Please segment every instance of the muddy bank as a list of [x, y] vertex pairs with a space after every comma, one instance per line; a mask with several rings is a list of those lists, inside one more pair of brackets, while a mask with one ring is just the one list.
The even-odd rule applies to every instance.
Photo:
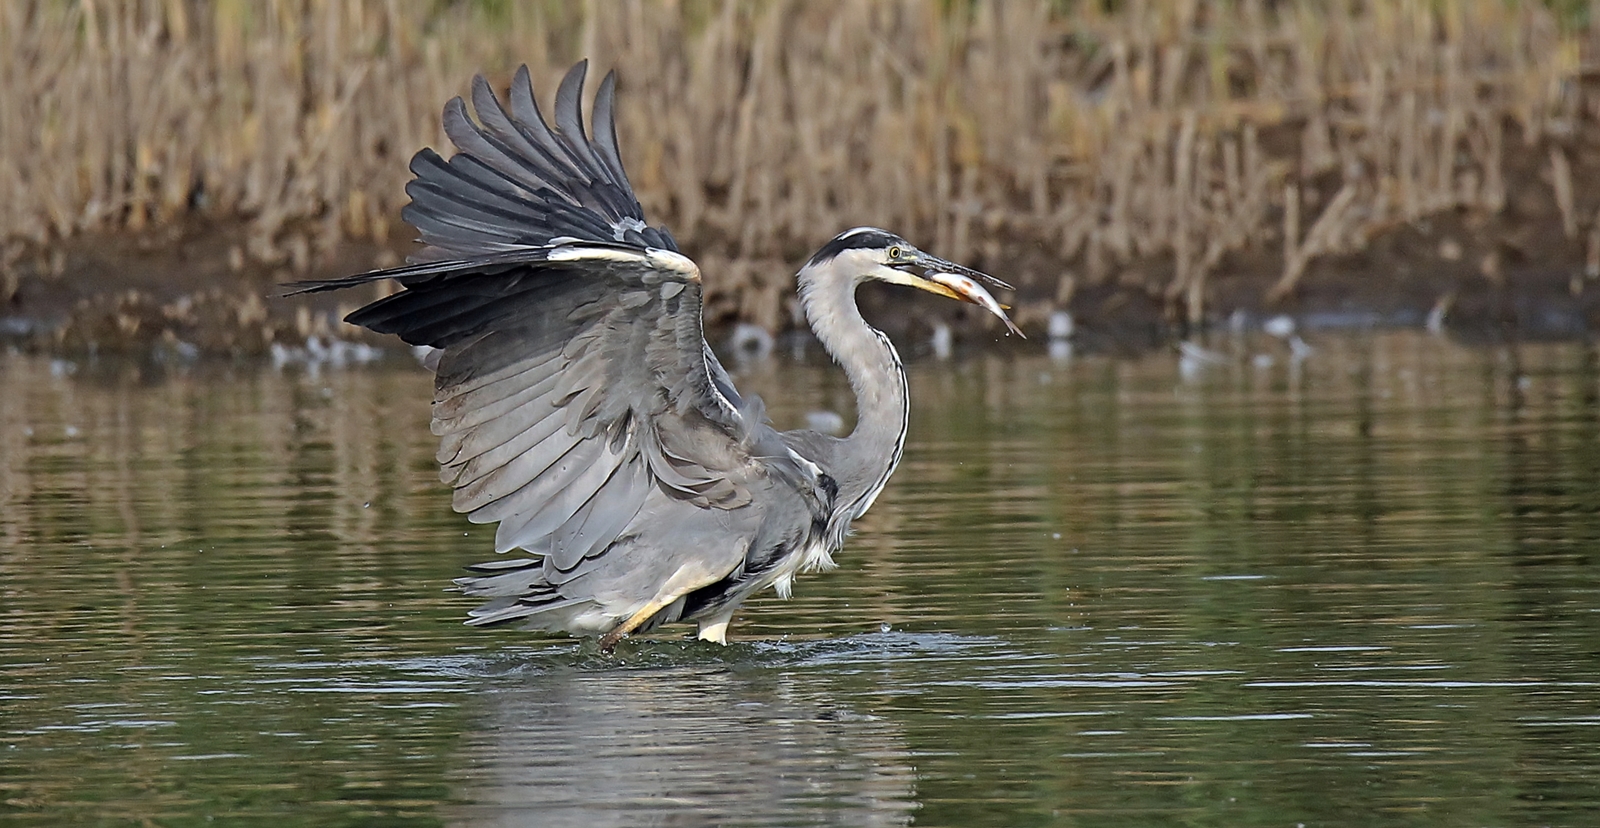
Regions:
[[[1265, 319], [1288, 314], [1305, 330], [1338, 328], [1427, 327], [1470, 341], [1588, 337], [1600, 328], [1600, 289], [1588, 239], [1567, 238], [1554, 199], [1530, 185], [1498, 215], [1458, 209], [1393, 228], [1358, 252], [1313, 260], [1294, 291], [1274, 302], [1268, 297], [1282, 275], [1282, 257], [1263, 250], [1227, 256], [1208, 288], [1205, 319], [1195, 326], [1168, 293], [1173, 263], [1159, 259], [1136, 263], [1097, 283], [1083, 284], [1062, 297], [1057, 276], [1063, 265], [1028, 247], [1011, 262], [981, 261], [980, 265], [1018, 285], [1013, 312], [1030, 341], [1005, 341], [993, 320], [969, 307], [887, 286], [868, 285], [860, 297], [866, 316], [895, 336], [910, 356], [930, 352], [936, 328], [948, 327], [958, 348], [1036, 349], [1046, 347], [1051, 316], [1064, 309], [1073, 321], [1071, 337], [1079, 351], [1131, 353], [1168, 345], [1201, 329], [1260, 326]], [[296, 279], [344, 275], [399, 263], [412, 245], [404, 239], [348, 243], [275, 267], [254, 266], [242, 252], [246, 236], [242, 225], [196, 221], [145, 234], [101, 234], [78, 237], [52, 249], [31, 251], [10, 270], [11, 297], [0, 309], [0, 340], [16, 348], [69, 354], [103, 352], [254, 357], [316, 341], [395, 347], [396, 343], [340, 323], [342, 315], [379, 295], [375, 290], [283, 298], [281, 284]], [[714, 342], [723, 342], [738, 319], [738, 303], [717, 292], [718, 272], [708, 268], [707, 324]], [[776, 334], [803, 329], [791, 319]]]

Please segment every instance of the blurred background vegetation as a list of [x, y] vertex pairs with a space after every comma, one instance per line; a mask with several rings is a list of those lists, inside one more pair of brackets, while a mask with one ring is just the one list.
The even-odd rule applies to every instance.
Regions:
[[[111, 330], [195, 334], [196, 316], [221, 313], [230, 329], [262, 327], [255, 343], [319, 328], [308, 315], [279, 324], [262, 304], [263, 284], [309, 273], [395, 263], [410, 235], [398, 221], [409, 156], [422, 146], [448, 146], [437, 124], [440, 107], [480, 71], [502, 89], [519, 63], [529, 64], [541, 96], [576, 59], [620, 74], [619, 130], [629, 173], [652, 222], [666, 224], [712, 274], [709, 316], [786, 327], [794, 265], [834, 232], [863, 223], [889, 227], [944, 255], [1001, 273], [1023, 288], [1018, 315], [1035, 329], [1058, 306], [1110, 315], [1109, 295], [1135, 295], [1180, 326], [1297, 300], [1325, 263], [1371, 253], [1380, 239], [1391, 257], [1425, 260], [1421, 282], [1380, 260], [1342, 289], [1409, 290], [1422, 305], [1453, 303], [1463, 280], [1497, 286], [1552, 269], [1575, 297], [1600, 273], [1600, 186], [1592, 68], [1594, 4], [1577, 0], [1394, 0], [1330, 2], [1251, 0], [932, 2], [917, 0], [410, 3], [391, 0], [41, 0], [0, 5], [0, 295], [17, 313], [49, 300], [51, 280], [78, 279], [69, 296]], [[191, 251], [141, 281], [138, 267], [120, 267], [109, 239], [140, 239], [135, 252]], [[1421, 227], [1418, 245], [1393, 241]], [[73, 240], [96, 240], [75, 260]], [[73, 336], [110, 335], [88, 325]]]

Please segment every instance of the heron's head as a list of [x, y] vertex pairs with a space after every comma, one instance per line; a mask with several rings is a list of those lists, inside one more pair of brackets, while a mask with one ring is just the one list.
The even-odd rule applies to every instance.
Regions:
[[875, 228], [863, 227], [842, 233], [820, 249], [808, 263], [807, 268], [831, 268], [849, 274], [857, 283], [874, 280], [909, 286], [982, 307], [1000, 319], [1011, 333], [1022, 334], [1005, 313], [1005, 308], [983, 286], [1012, 289], [1007, 283], [978, 271], [923, 252], [895, 234]]

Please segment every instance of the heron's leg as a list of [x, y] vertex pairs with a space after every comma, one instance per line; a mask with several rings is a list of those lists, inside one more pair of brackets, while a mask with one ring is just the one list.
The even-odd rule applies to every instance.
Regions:
[[672, 604], [676, 596], [664, 600], [660, 598], [651, 601], [621, 624], [602, 637], [599, 642], [601, 650], [607, 652], [611, 651], [621, 639], [631, 633], [661, 610]]
[[682, 566], [666, 581], [653, 598], [621, 624], [600, 639], [600, 646], [603, 651], [611, 651], [618, 642], [658, 613], [694, 590], [716, 582], [727, 575], [726, 571], [707, 569], [700, 561], [693, 561]]
[[700, 622], [698, 633], [698, 639], [727, 645], [726, 636], [727, 628], [734, 612], [730, 611], [725, 614], [710, 618]]

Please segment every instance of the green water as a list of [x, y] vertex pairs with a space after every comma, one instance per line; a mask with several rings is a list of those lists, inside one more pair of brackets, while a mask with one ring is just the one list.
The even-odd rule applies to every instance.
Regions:
[[[1471, 348], [1410, 333], [1318, 340], [1305, 363], [1253, 364], [1262, 342], [1188, 373], [1171, 353], [1131, 360], [980, 357], [912, 365], [913, 423], [903, 466], [829, 574], [802, 578], [793, 600], [759, 599], [736, 619], [730, 648], [684, 641], [678, 628], [604, 656], [569, 641], [459, 625], [472, 602], [443, 589], [463, 564], [487, 558], [491, 532], [450, 513], [425, 422], [430, 379], [404, 359], [347, 371], [201, 365], [179, 370], [0, 356], [0, 824], [32, 825], [857, 825], [1590, 826], [1600, 821], [1600, 355], [1588, 344]], [[788, 428], [818, 407], [848, 412], [848, 389], [826, 366], [773, 360], [739, 376]]]

